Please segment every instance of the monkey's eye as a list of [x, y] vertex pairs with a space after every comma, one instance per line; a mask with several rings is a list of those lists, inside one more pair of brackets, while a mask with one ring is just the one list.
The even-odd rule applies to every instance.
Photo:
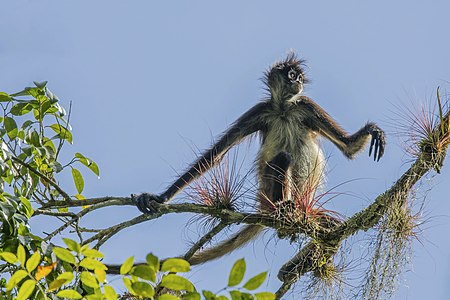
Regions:
[[291, 69], [288, 73], [288, 78], [292, 81], [296, 79], [296, 73], [295, 71]]
[[298, 81], [302, 83], [304, 82], [304, 78], [302, 74], [299, 74], [297, 78], [297, 82]]

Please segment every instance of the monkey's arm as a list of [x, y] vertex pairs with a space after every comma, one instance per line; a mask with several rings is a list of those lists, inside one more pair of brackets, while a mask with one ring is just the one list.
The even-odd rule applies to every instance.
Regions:
[[378, 161], [383, 156], [385, 147], [385, 135], [383, 130], [382, 130], [374, 123], [369, 122], [355, 133], [350, 135], [335, 122], [328, 113], [308, 97], [302, 96], [299, 102], [300, 105], [304, 106], [305, 110], [309, 112], [309, 118], [310, 126], [334, 143], [347, 157], [352, 159], [357, 152], [361, 151], [369, 140], [371, 137], [371, 142], [369, 150], [369, 157], [374, 149], [374, 160]]
[[154, 202], [163, 203], [169, 201], [181, 190], [191, 182], [219, 162], [220, 162], [226, 152], [233, 146], [237, 144], [247, 136], [262, 129], [262, 124], [260, 116], [267, 106], [267, 102], [263, 102], [256, 105], [245, 113], [237, 120], [233, 124], [211, 148], [205, 151], [201, 157], [191, 165], [189, 169], [176, 180], [173, 184], [169, 186], [167, 190], [160, 195], [144, 193], [133, 197], [138, 208], [144, 213], [153, 213], [158, 209]]

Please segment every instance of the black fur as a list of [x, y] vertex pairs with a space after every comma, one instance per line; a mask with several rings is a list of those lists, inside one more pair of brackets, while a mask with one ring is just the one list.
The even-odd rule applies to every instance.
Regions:
[[[274, 203], [290, 196], [287, 192], [291, 190], [288, 185], [292, 183], [301, 189], [305, 184], [309, 184], [308, 189], [313, 191], [321, 184], [324, 174], [324, 159], [317, 138], [318, 134], [325, 137], [335, 144], [348, 158], [353, 158], [356, 153], [362, 150], [371, 138], [370, 154], [374, 151], [374, 159], [378, 160], [383, 156], [385, 145], [384, 133], [375, 123], [369, 123], [352, 135], [344, 131], [322, 108], [309, 98], [301, 95], [304, 84], [308, 82], [304, 72], [304, 62], [292, 53], [284, 60], [276, 63], [266, 72], [263, 80], [269, 93], [269, 98], [257, 104], [241, 116], [210, 149], [206, 150], [201, 157], [164, 192], [160, 196], [146, 193], [133, 197], [138, 208], [144, 213], [156, 213], [160, 204], [169, 201], [181, 190], [193, 180], [218, 163], [229, 149], [250, 135], [257, 133], [261, 136], [261, 148], [256, 161], [258, 170], [260, 210], [265, 211]], [[193, 264], [201, 263], [221, 256], [244, 245], [262, 231], [262, 227], [257, 225], [248, 225], [231, 239], [194, 255], [190, 261]]]

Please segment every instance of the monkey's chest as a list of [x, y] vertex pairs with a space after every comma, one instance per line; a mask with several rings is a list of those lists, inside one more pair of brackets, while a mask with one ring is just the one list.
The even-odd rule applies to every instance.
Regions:
[[324, 159], [317, 137], [317, 133], [299, 123], [292, 124], [279, 122], [281, 123], [276, 124], [265, 133], [262, 146], [259, 155], [260, 167], [264, 167], [266, 163], [271, 161], [274, 157], [282, 151], [288, 152], [292, 157], [292, 163], [291, 167], [295, 170], [301, 173], [303, 170], [316, 168], [318, 164], [322, 164]]
[[284, 151], [288, 152], [292, 155], [300, 154], [310, 148], [316, 149], [318, 147], [317, 134], [301, 124], [292, 124], [280, 122], [274, 124], [265, 134], [261, 150], [266, 154], [263, 156], [270, 160], [270, 157], [277, 155], [280, 151]]

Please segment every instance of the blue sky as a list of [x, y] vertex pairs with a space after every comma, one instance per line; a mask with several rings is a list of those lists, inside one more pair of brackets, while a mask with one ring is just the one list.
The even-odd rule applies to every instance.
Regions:
[[[234, 1], [27, 1], [0, 1], [0, 87], [2, 91], [15, 92], [34, 81], [48, 80], [50, 88], [58, 94], [66, 106], [73, 101], [72, 125], [75, 141], [67, 156], [78, 151], [96, 160], [102, 173], [100, 181], [86, 172], [85, 196], [124, 195], [142, 192], [160, 192], [194, 157], [193, 149], [203, 149], [235, 119], [262, 98], [263, 92], [260, 79], [265, 69], [292, 49], [308, 61], [307, 73], [312, 80], [305, 92], [323, 107], [348, 131], [355, 131], [368, 120], [376, 122], [389, 133], [385, 157], [375, 164], [364, 151], [355, 161], [348, 161], [328, 142], [323, 142], [329, 159], [328, 187], [353, 179], [362, 179], [342, 186], [339, 191], [355, 193], [358, 197], [341, 196], [334, 201], [335, 208], [348, 215], [366, 206], [370, 200], [390, 186], [409, 165], [396, 135], [396, 105], [410, 106], [414, 103], [431, 100], [438, 85], [445, 93], [450, 79], [449, 1]], [[425, 182], [423, 190], [431, 189], [425, 201], [427, 222], [421, 235], [421, 243], [415, 242], [412, 264], [401, 280], [401, 287], [395, 299], [450, 299], [450, 242], [448, 238], [450, 207], [448, 200], [450, 172], [445, 165], [442, 174]], [[176, 255], [187, 249], [187, 242], [196, 237], [196, 225], [185, 228], [185, 223], [193, 216], [167, 216], [122, 232], [102, 248], [110, 261], [123, 261], [129, 254], [143, 259], [150, 250], [160, 256]], [[190, 278], [199, 285], [217, 289], [225, 285], [228, 271], [235, 259], [245, 256], [252, 274], [265, 270], [272, 270], [266, 289], [275, 290], [279, 284], [275, 276], [279, 266], [296, 251], [284, 241], [274, 242], [271, 232], [251, 246], [224, 259], [195, 268]], [[103, 226], [137, 215], [138, 211], [130, 206], [117, 209], [108, 209], [86, 221]], [[69, 175], [60, 180], [69, 192], [75, 193]], [[37, 234], [45, 226], [36, 222]], [[358, 277], [358, 271], [351, 271], [348, 277]], [[368, 245], [361, 243], [354, 246], [363, 249]]]

